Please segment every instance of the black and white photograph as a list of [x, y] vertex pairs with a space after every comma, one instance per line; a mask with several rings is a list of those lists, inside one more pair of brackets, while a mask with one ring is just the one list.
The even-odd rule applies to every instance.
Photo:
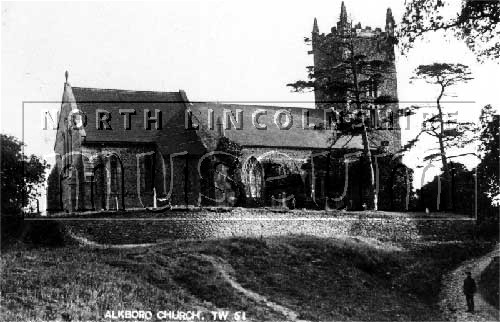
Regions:
[[173, 0], [165, 1], [1, 1], [1, 84], [0, 133], [1, 189], [0, 322], [221, 321], [430, 321], [477, 322], [500, 321], [499, 299], [500, 271], [500, 157], [500, 0], [267, 0]]

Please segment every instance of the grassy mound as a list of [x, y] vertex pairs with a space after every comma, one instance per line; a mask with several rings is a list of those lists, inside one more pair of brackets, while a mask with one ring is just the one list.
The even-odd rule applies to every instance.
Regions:
[[[401, 248], [369, 239], [351, 238], [318, 238], [305, 236], [257, 239], [241, 238], [199, 241], [173, 241], [169, 244], [146, 248], [98, 250], [74, 246], [25, 250], [10, 250], [2, 255], [2, 315], [11, 320], [67, 318], [82, 320], [101, 320], [106, 310], [203, 310], [226, 309], [232, 311], [246, 311], [247, 319], [262, 321], [285, 320], [285, 315], [275, 307], [284, 307], [296, 313], [299, 319], [318, 320], [365, 320], [389, 321], [442, 320], [435, 304], [439, 289], [441, 275], [452, 269], [464, 259], [486, 252], [490, 245], [461, 243], [407, 245]], [[235, 287], [234, 282], [250, 292], [245, 293]], [[220, 272], [221, 266], [225, 271], [225, 276]], [[248, 295], [258, 294], [259, 299]], [[228, 282], [228, 275], [234, 283]]]

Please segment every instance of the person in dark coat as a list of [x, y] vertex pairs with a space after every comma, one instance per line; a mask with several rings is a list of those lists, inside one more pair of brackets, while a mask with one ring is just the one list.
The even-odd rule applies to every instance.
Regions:
[[463, 291], [465, 295], [468, 309], [467, 312], [473, 312], [474, 310], [474, 294], [476, 291], [476, 284], [474, 280], [471, 276], [471, 272], [466, 272], [466, 277], [463, 284]]

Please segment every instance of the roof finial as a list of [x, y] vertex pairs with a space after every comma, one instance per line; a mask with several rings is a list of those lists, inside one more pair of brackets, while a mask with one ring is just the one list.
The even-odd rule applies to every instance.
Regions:
[[69, 73], [68, 71], [65, 71], [65, 83], [67, 84], [68, 83], [68, 79]]
[[342, 1], [341, 6], [341, 11], [338, 23], [337, 24], [337, 28], [341, 34], [349, 30], [350, 26], [349, 26], [347, 13], [344, 1]]
[[344, 2], [345, 1], [342, 1], [341, 6], [340, 21], [343, 21], [345, 19], [346, 22], [347, 20], [347, 15], [346, 8]]
[[388, 34], [390, 35], [394, 35], [395, 21], [393, 17], [391, 8], [388, 8], [386, 14], [386, 25], [385, 29]]
[[318, 19], [314, 18], [313, 28], [312, 32], [315, 33], [319, 33], [319, 29], [318, 27], [317, 20]]

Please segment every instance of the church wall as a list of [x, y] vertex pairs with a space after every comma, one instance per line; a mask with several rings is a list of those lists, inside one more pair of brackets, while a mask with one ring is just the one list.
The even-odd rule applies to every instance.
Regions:
[[[84, 208], [82, 201], [84, 197], [84, 190], [79, 189], [80, 184], [84, 179], [83, 174], [81, 148], [81, 143], [82, 139], [79, 132], [74, 130], [65, 129], [63, 136], [63, 140], [56, 147], [56, 163], [54, 177], [52, 183], [51, 191], [56, 192], [57, 196], [51, 197], [50, 205], [52, 209], [57, 209], [69, 212], [77, 211]], [[62, 209], [60, 209], [62, 200]]]
[[[399, 213], [341, 212], [301, 210], [295, 210], [282, 213], [274, 213], [266, 209], [247, 209], [237, 208], [230, 210], [213, 208], [196, 211], [178, 211], [159, 214], [154, 218], [144, 212], [126, 213], [111, 219], [91, 218], [67, 220], [63, 217], [55, 220], [71, 230], [73, 234], [104, 244], [156, 243], [154, 242], [183, 238], [203, 239], [210, 238], [253, 237], [300, 234], [329, 238], [336, 235], [352, 235], [369, 237], [392, 242], [427, 241], [454, 241], [461, 238], [474, 238], [474, 221], [459, 217], [453, 220], [438, 217], [414, 218], [411, 214], [406, 216]], [[30, 220], [30, 225], [48, 223], [42, 219]], [[131, 216], [148, 217], [138, 221], [127, 220]], [[162, 216], [182, 218], [182, 220], [162, 220]], [[265, 218], [273, 220], [261, 220]]]
[[[311, 207], [309, 197], [312, 183], [310, 173], [304, 167], [313, 153], [321, 153], [324, 151], [315, 151], [311, 149], [275, 148], [249, 147], [244, 147], [242, 151], [242, 165], [254, 156], [262, 165], [265, 179], [262, 197], [260, 201], [261, 205], [278, 205], [277, 199], [285, 197], [291, 199], [286, 203], [291, 203], [292, 195], [296, 203], [296, 207]], [[282, 166], [287, 171], [282, 173], [271, 172], [269, 167], [273, 164]], [[283, 178], [278, 178], [278, 176], [283, 176]]]
[[[174, 205], [185, 205], [187, 201], [187, 205], [198, 205], [199, 201], [200, 187], [200, 177], [198, 171], [199, 155], [188, 155], [186, 160], [186, 155], [162, 155], [158, 154], [156, 170], [158, 174], [156, 177], [155, 184], [159, 193], [163, 196], [169, 195], [171, 204]], [[165, 169], [165, 172], [165, 177], [162, 176]], [[164, 161], [165, 168], [162, 163]]]
[[[102, 209], [115, 210], [118, 198], [118, 208], [122, 209], [121, 190], [107, 198], [107, 177], [99, 182], [98, 171], [93, 171], [101, 163], [109, 172], [108, 154], [117, 155], [123, 164], [123, 186], [125, 209], [140, 208], [153, 205], [153, 191], [145, 191], [145, 171], [143, 157], [140, 157], [139, 170], [137, 164], [137, 155], [155, 152], [154, 184], [158, 198], [165, 198], [170, 191], [171, 205], [186, 205], [186, 198], [189, 205], [199, 205], [200, 193], [208, 198], [201, 199], [202, 205], [216, 205], [209, 199], [215, 197], [214, 178], [215, 168], [205, 161], [202, 166], [203, 181], [198, 172], [200, 156], [190, 155], [186, 161], [185, 156], [174, 156], [171, 161], [170, 155], [162, 156], [153, 145], [128, 145], [116, 144], [103, 146], [99, 144], [87, 144], [82, 147], [84, 179], [79, 187], [75, 179], [68, 183], [69, 189], [62, 189], [64, 207], [77, 206], [79, 210]], [[336, 208], [360, 209], [363, 203], [368, 203], [369, 193], [367, 184], [361, 178], [366, 178], [365, 168], [356, 161], [349, 164], [348, 186], [344, 194], [345, 176], [345, 165], [342, 154], [331, 156], [329, 167], [325, 162], [328, 158], [325, 150], [249, 147], [243, 147], [241, 160], [242, 166], [250, 157], [255, 157], [263, 167], [264, 171], [269, 171], [269, 164], [288, 169], [283, 173], [263, 173], [265, 180], [263, 187], [262, 198], [257, 204], [248, 200], [247, 206], [279, 206], [278, 198], [295, 196], [295, 208], [322, 208], [325, 204], [325, 199], [329, 197], [329, 207]], [[381, 192], [385, 189], [384, 184], [388, 182], [388, 171], [381, 171], [380, 184]], [[75, 203], [78, 187], [83, 195]], [[314, 173], [309, 161], [314, 154]], [[269, 179], [280, 174], [284, 174], [284, 178]], [[336, 201], [332, 201], [332, 197], [341, 198]], [[292, 207], [291, 199], [286, 206]], [[187, 165], [188, 180], [185, 179]], [[139, 181], [139, 193], [137, 187], [138, 177]], [[92, 205], [92, 192], [94, 201]]]
[[[82, 166], [80, 167], [83, 177], [79, 186], [74, 182], [72, 190], [76, 191], [78, 186], [82, 192], [82, 196], [79, 201], [81, 210], [99, 209], [105, 209], [116, 210], [118, 200], [118, 209], [122, 208], [122, 191], [125, 209], [141, 207], [152, 204], [152, 192], [145, 191], [144, 166], [141, 155], [147, 153], [155, 152], [155, 148], [151, 145], [129, 144], [107, 144], [107, 145], [95, 144], [85, 144], [82, 148]], [[116, 170], [114, 177], [115, 186], [112, 189], [108, 184], [111, 171], [111, 162], [110, 155], [117, 156]], [[139, 170], [137, 166], [137, 156], [140, 156]], [[137, 188], [138, 178], [139, 180], [139, 192]], [[120, 165], [120, 161], [123, 166], [123, 171]], [[123, 177], [123, 190], [122, 187], [122, 175]], [[92, 193], [93, 195], [93, 206], [92, 203]]]
[[[169, 156], [165, 156], [165, 168], [163, 164], [163, 158], [154, 145], [148, 144], [128, 144], [108, 143], [104, 145], [93, 143], [82, 146], [83, 162], [79, 168], [83, 178], [79, 183], [75, 180], [63, 182], [62, 196], [65, 209], [69, 209], [72, 204], [78, 204], [78, 210], [99, 210], [104, 209], [113, 210], [120, 209], [124, 206], [125, 209], [153, 206], [153, 190], [151, 185], [150, 190], [146, 190], [146, 173], [144, 158], [145, 154], [152, 154], [154, 161], [153, 183], [157, 193], [157, 198], [163, 198], [171, 190], [171, 204], [176, 205], [184, 205], [186, 201], [185, 192], [187, 192], [187, 200], [189, 205], [198, 204], [200, 185], [198, 171], [198, 156], [188, 156], [188, 181], [184, 179], [186, 163], [184, 156], [177, 156], [171, 161]], [[119, 162], [116, 177], [117, 185], [115, 191], [108, 187], [111, 170], [109, 155], [116, 155], [123, 165], [122, 172]], [[76, 202], [76, 192], [81, 191], [81, 195]], [[123, 190], [122, 189], [122, 174], [123, 176]], [[124, 204], [122, 204], [122, 190]], [[172, 166], [173, 168], [173, 181], [172, 177]], [[187, 182], [187, 189], [184, 188]]]
[[[296, 200], [295, 208], [323, 208], [327, 197], [329, 207], [336, 208], [361, 209], [363, 204], [369, 204], [370, 193], [368, 184], [366, 180], [369, 176], [367, 167], [361, 163], [359, 157], [351, 157], [346, 171], [346, 164], [343, 157], [350, 151], [335, 151], [328, 159], [328, 150], [294, 149], [281, 149], [250, 147], [245, 147], [242, 151], [242, 164], [252, 157], [257, 158], [262, 165], [268, 162], [283, 165], [291, 171], [286, 173], [285, 179], [269, 180], [270, 173], [265, 173], [264, 193], [263, 204], [272, 205], [271, 195], [280, 199], [280, 193], [285, 192], [287, 197], [294, 196]], [[391, 183], [391, 167], [399, 164], [396, 159], [392, 164], [387, 163], [387, 158], [392, 158], [392, 154], [383, 158], [383, 151], [373, 153], [373, 157], [378, 156], [379, 203], [384, 209], [389, 210], [391, 205], [399, 210], [404, 210], [401, 205], [395, 205], [387, 198], [393, 198], [387, 192]], [[314, 172], [310, 163], [310, 157], [314, 155]], [[289, 202], [288, 207], [292, 206]]]

